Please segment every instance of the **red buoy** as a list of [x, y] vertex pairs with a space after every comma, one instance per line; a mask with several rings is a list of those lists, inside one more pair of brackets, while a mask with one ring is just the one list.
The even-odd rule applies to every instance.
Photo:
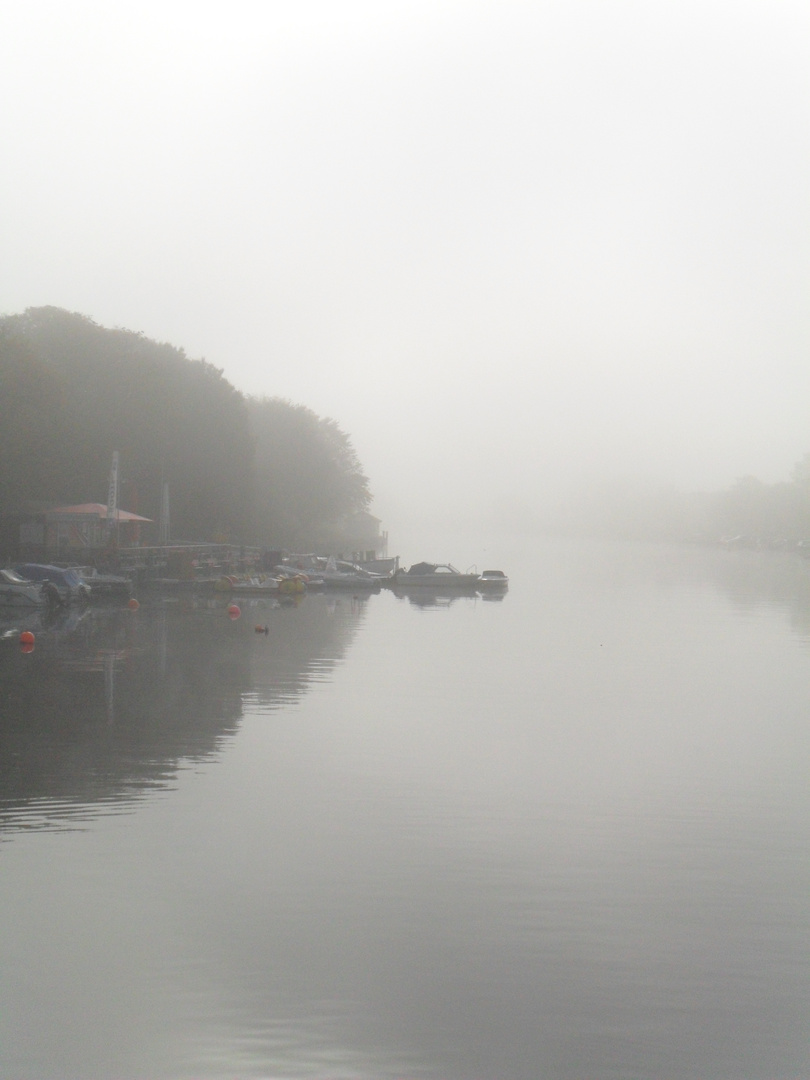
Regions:
[[128, 602], [128, 608], [133, 611], [138, 610], [139, 606], [139, 602], [136, 598], [131, 598]]
[[239, 618], [241, 614], [240, 608], [235, 604], [230, 604], [227, 610], [229, 616], [233, 621]]
[[19, 640], [22, 653], [30, 653], [34, 650], [35, 638], [34, 634], [29, 631], [22, 631]]

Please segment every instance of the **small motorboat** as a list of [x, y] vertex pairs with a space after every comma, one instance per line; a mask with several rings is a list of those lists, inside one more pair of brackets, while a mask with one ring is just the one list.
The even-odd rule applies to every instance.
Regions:
[[214, 586], [216, 591], [232, 593], [236, 596], [264, 596], [277, 594], [279, 589], [279, 579], [275, 577], [262, 574], [254, 577], [230, 575], [224, 576]]
[[472, 572], [462, 573], [450, 563], [440, 564], [423, 562], [412, 565], [407, 571], [402, 570], [396, 571], [391, 580], [393, 588], [427, 587], [442, 592], [447, 589], [454, 590], [476, 589], [480, 575]]
[[87, 603], [91, 595], [91, 589], [72, 568], [63, 568], [48, 564], [22, 563], [14, 566], [14, 571], [20, 576], [28, 581], [42, 584], [43, 592], [62, 603], [80, 602]]
[[132, 595], [133, 589], [132, 582], [124, 576], [99, 572], [97, 568], [90, 566], [76, 566], [71, 568], [90, 589], [93, 600], [104, 599], [129, 599]]
[[508, 589], [509, 580], [506, 574], [500, 570], [486, 570], [482, 572], [477, 583], [477, 588], [482, 591], [504, 591]]
[[27, 579], [13, 570], [8, 569], [0, 569], [0, 605], [18, 607], [39, 607], [45, 604], [48, 599], [41, 584]]
[[361, 568], [354, 564], [341, 560], [336, 560], [333, 556], [329, 556], [318, 574], [325, 588], [371, 589], [378, 590], [383, 579], [382, 575], [375, 574]]
[[284, 572], [298, 576], [303, 575], [309, 588], [369, 590], [378, 590], [381, 583], [387, 579], [384, 575], [374, 574], [346, 561], [337, 559], [333, 556], [324, 557], [309, 555], [293, 555], [286, 558], [282, 565], [276, 567], [274, 572]]

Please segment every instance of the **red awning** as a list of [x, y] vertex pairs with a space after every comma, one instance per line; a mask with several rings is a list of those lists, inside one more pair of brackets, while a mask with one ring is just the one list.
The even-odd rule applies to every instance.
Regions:
[[[107, 506], [99, 503], [88, 503], [52, 509], [46, 512], [46, 516], [66, 515], [87, 516], [96, 516], [103, 519], [107, 519]], [[118, 522], [151, 522], [151, 519], [129, 512], [117, 509], [115, 517]]]

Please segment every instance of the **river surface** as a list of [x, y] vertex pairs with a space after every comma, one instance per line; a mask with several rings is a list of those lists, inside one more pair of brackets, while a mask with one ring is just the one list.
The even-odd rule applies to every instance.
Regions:
[[487, 562], [510, 573], [511, 588], [502, 600], [308, 595], [291, 607], [243, 600], [241, 618], [232, 621], [220, 599], [143, 597], [139, 611], [99, 607], [36, 627], [36, 648], [25, 655], [14, 638], [0, 643], [0, 1075], [15, 1080], [229, 1080], [266, 1077], [343, 1080], [805, 1080], [810, 1066], [810, 562], [777, 554], [536, 542], [489, 548]]

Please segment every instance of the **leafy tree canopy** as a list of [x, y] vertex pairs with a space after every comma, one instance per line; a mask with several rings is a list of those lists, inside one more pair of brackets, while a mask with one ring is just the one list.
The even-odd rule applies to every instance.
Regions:
[[10, 513], [41, 504], [105, 501], [112, 450], [120, 450], [124, 508], [157, 519], [163, 479], [170, 483], [173, 535], [191, 539], [210, 539], [223, 535], [242, 542], [277, 543], [282, 535], [313, 542], [344, 516], [369, 504], [368, 486], [348, 437], [333, 420], [319, 418], [305, 407], [276, 399], [248, 400], [225, 379], [221, 370], [203, 360], [188, 359], [183, 350], [129, 330], [104, 328], [85, 316], [50, 306], [0, 318], [0, 396], [5, 417], [0, 429], [0, 512]]
[[368, 484], [349, 438], [333, 419], [321, 418], [307, 408], [279, 398], [263, 398], [248, 400], [252, 433], [256, 443], [256, 467], [257, 503], [260, 526], [273, 544], [284, 547], [299, 547], [308, 543], [315, 546], [325, 543], [345, 516], [367, 508], [371, 499]]

